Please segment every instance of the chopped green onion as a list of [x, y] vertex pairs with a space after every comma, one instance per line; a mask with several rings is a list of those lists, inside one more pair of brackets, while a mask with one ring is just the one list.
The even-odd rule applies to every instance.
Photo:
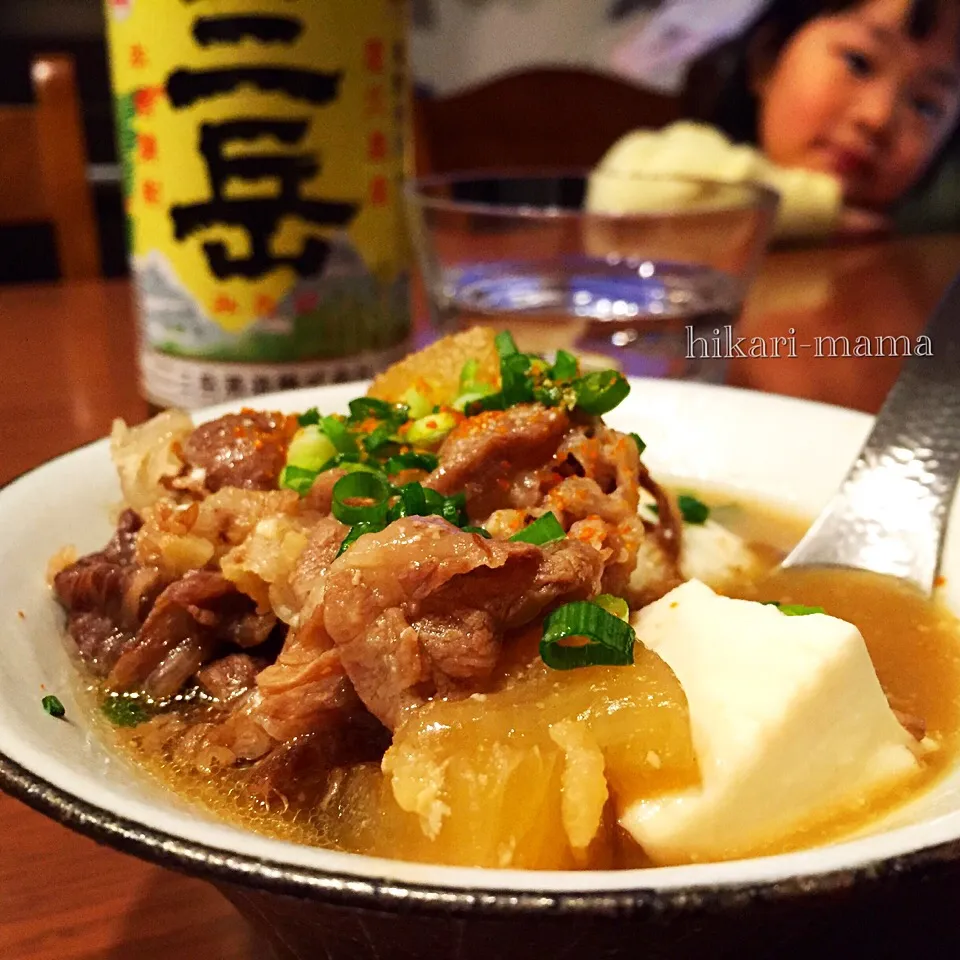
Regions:
[[298, 424], [302, 427], [319, 424], [322, 419], [317, 407], [312, 407], [298, 416]]
[[808, 606], [801, 604], [782, 604], [777, 601], [762, 601], [767, 605], [773, 605], [777, 607], [781, 613], [787, 616], [802, 616], [816, 614], [826, 614], [826, 610], [820, 606]]
[[578, 379], [574, 383], [578, 407], [587, 413], [595, 415], [602, 415], [608, 413], [621, 403], [630, 392], [630, 384], [620, 372], [612, 370], [596, 371]]
[[378, 532], [383, 529], [383, 524], [361, 522], [352, 526], [342, 542], [337, 554], [337, 558], [341, 555], [361, 536], [367, 533], [373, 533]]
[[518, 404], [532, 401], [534, 397], [534, 382], [530, 374], [531, 360], [526, 354], [512, 353], [501, 358], [501, 392], [505, 406], [509, 407]]
[[709, 507], [697, 498], [690, 495], [682, 494], [677, 497], [678, 506], [684, 521], [690, 524], [697, 525], [702, 525], [708, 519], [710, 512]]
[[386, 479], [383, 471], [379, 466], [367, 462], [357, 461], [345, 461], [340, 464], [340, 469], [349, 474], [360, 473], [368, 473]]
[[639, 455], [642, 455], [646, 449], [647, 445], [639, 435], [635, 432], [630, 434], [630, 436], [636, 445]]
[[463, 411], [469, 416], [474, 416], [482, 412], [490, 410], [503, 410], [506, 406], [502, 391], [499, 391], [478, 399], [466, 405]]
[[492, 535], [485, 529], [481, 527], [468, 525], [461, 528], [465, 532], [475, 534], [487, 539], [492, 539]]
[[466, 498], [465, 493], [461, 492], [444, 499], [440, 512], [442, 517], [452, 524], [459, 527], [463, 526], [467, 522], [466, 509]]
[[327, 467], [343, 466], [350, 464], [357, 464], [361, 462], [361, 455], [355, 451], [350, 453], [339, 453], [335, 455], [329, 463]]
[[491, 395], [495, 392], [492, 388], [481, 390], [475, 390], [460, 394], [452, 403], [452, 407], [457, 411], [464, 412], [473, 404]]
[[592, 602], [596, 604], [606, 611], [622, 620], [628, 620], [629, 616], [629, 607], [625, 599], [609, 594], [603, 594], [594, 598]]
[[380, 399], [368, 397], [360, 397], [349, 402], [350, 418], [355, 421], [360, 422], [369, 418], [381, 420], [392, 419], [397, 415], [397, 411], [392, 404]]
[[439, 447], [443, 440], [456, 426], [457, 418], [450, 412], [440, 412], [431, 414], [414, 421], [406, 435], [407, 441], [412, 445], [428, 447]]
[[290, 465], [286, 465], [281, 472], [278, 484], [281, 489], [289, 489], [293, 490], [302, 497], [308, 493], [318, 475], [318, 471]]
[[302, 428], [294, 435], [288, 448], [286, 461], [287, 465], [315, 471], [320, 471], [337, 455], [337, 450], [330, 438], [324, 433], [318, 425], [313, 424]]
[[557, 406], [562, 402], [563, 394], [560, 388], [554, 384], [550, 384], [545, 386], [535, 388], [533, 394], [536, 401], [547, 407], [553, 407]]
[[388, 512], [388, 520], [392, 521], [402, 517], [415, 516], [424, 516], [427, 512], [427, 504], [424, 489], [420, 483], [410, 482], [400, 487], [397, 501]]
[[502, 331], [495, 336], [495, 345], [499, 356], [502, 360], [507, 357], [519, 353], [517, 346], [510, 331]]
[[432, 411], [433, 405], [427, 397], [412, 386], [402, 395], [402, 402], [407, 407], [408, 413], [408, 418], [414, 419], [418, 419], [427, 415]]
[[331, 415], [323, 418], [320, 425], [322, 429], [339, 453], [356, 453], [358, 449], [356, 438], [348, 429], [345, 423], [336, 417]]
[[419, 452], [406, 452], [390, 457], [383, 468], [388, 475], [393, 475], [405, 470], [417, 469], [431, 472], [437, 468], [439, 462], [436, 454]]
[[515, 542], [526, 542], [541, 546], [565, 538], [565, 532], [553, 512], [548, 512], [522, 530], [513, 535], [509, 539]]
[[389, 444], [398, 442], [394, 432], [395, 428], [394, 424], [384, 423], [380, 423], [376, 428], [363, 438], [363, 445], [369, 453], [375, 453]]
[[44, 711], [51, 716], [59, 719], [65, 717], [65, 709], [59, 698], [53, 695], [48, 695], [43, 697], [41, 703]]
[[555, 361], [550, 371], [550, 378], [555, 381], [566, 381], [571, 380], [577, 377], [579, 371], [578, 362], [575, 356], [566, 351], [561, 349], [556, 352]]
[[103, 713], [114, 725], [124, 727], [134, 727], [148, 720], [148, 714], [144, 707], [131, 698], [120, 696], [110, 696], [104, 700], [101, 709]]
[[787, 616], [802, 616], [816, 614], [826, 614], [826, 610], [820, 606], [807, 606], [800, 604], [781, 604], [779, 607], [780, 612]]
[[479, 367], [479, 361], [475, 358], [471, 358], [466, 361], [461, 370], [459, 381], [461, 392], [470, 389], [475, 385], [476, 374]]
[[[333, 487], [332, 496], [332, 514], [341, 522], [352, 525], [360, 523], [385, 523], [390, 489], [389, 481], [381, 474], [363, 471], [351, 473], [339, 479]], [[371, 504], [357, 505], [346, 502], [355, 499], [372, 500]]]
[[[564, 670], [597, 665], [631, 665], [634, 661], [635, 632], [630, 625], [593, 602], [579, 601], [563, 605], [546, 617], [539, 652], [544, 663], [553, 669]], [[585, 645], [576, 646], [564, 645], [560, 641], [571, 638], [582, 638], [588, 641]]]

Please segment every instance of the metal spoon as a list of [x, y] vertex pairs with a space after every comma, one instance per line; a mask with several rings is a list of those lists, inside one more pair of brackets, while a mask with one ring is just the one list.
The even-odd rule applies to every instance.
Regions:
[[842, 485], [797, 546], [783, 562], [782, 567], [823, 566], [853, 568], [890, 575], [912, 583], [928, 596], [933, 592], [941, 560], [944, 536], [960, 469], [960, 279], [958, 275], [923, 332], [932, 342], [932, 356], [910, 356], [886, 399], [868, 439]]

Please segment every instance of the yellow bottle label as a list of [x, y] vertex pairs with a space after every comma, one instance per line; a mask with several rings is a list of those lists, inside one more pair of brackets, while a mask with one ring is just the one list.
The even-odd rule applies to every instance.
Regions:
[[158, 403], [189, 405], [287, 386], [364, 375], [402, 349], [409, 332], [408, 257], [401, 198], [407, 106], [406, 6], [399, 0], [105, 0], [132, 268], [139, 296], [146, 393]]

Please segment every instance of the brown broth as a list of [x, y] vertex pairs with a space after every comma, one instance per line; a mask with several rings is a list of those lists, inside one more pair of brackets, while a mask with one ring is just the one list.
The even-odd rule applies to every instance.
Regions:
[[[942, 607], [901, 586], [871, 575], [830, 571], [778, 571], [768, 574], [808, 527], [805, 518], [761, 503], [744, 504], [719, 491], [700, 488], [696, 494], [711, 506], [716, 519], [754, 545], [767, 565], [768, 577], [727, 590], [730, 596], [823, 606], [831, 614], [853, 622], [861, 630], [884, 689], [897, 708], [925, 719], [927, 734], [941, 746], [926, 758], [921, 775], [899, 791], [841, 811], [764, 853], [778, 853], [828, 842], [864, 827], [928, 787], [954, 762], [960, 741], [960, 623]], [[180, 763], [144, 735], [145, 728], [114, 728], [101, 719], [101, 725], [125, 755], [184, 799], [199, 804], [218, 817], [270, 836], [300, 843], [409, 859], [430, 860], [422, 844], [403, 842], [409, 830], [419, 830], [418, 817], [400, 810], [377, 764], [365, 764], [339, 774], [333, 784], [305, 784], [300, 797], [258, 796], [250, 791], [245, 771], [215, 770], [204, 775]], [[569, 863], [562, 858], [556, 863], [573, 868], [644, 865], [643, 853], [625, 838], [607, 811], [594, 855], [585, 862]]]

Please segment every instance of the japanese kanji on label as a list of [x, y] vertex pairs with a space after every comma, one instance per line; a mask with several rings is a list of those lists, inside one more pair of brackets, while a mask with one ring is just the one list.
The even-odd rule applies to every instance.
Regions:
[[254, 13], [248, 0], [170, 0], [159, 18], [145, 0], [106, 0], [117, 120], [132, 269], [139, 295], [144, 393], [156, 405], [194, 406], [263, 391], [367, 376], [403, 351], [409, 332], [408, 254], [398, 188], [404, 174], [406, 109], [405, 2], [395, 0], [262, 0]]

